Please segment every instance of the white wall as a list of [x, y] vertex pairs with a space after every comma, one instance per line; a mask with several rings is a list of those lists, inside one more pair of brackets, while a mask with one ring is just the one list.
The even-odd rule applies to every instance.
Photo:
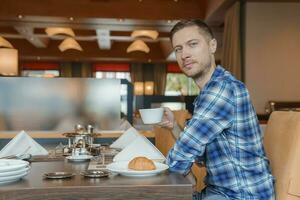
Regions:
[[300, 101], [300, 3], [270, 3], [248, 2], [246, 6], [246, 12], [245, 65], [245, 81], [256, 109], [257, 113], [264, 113], [266, 104], [269, 100], [294, 101]]

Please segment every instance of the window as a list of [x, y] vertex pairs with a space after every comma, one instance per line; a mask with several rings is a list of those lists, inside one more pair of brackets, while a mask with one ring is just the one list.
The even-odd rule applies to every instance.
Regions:
[[94, 76], [97, 78], [110, 78], [123, 79], [127, 79], [131, 83], [130, 70], [129, 64], [94, 64], [93, 66]]
[[178, 66], [173, 64], [169, 64], [167, 68], [168, 72], [167, 75], [166, 86], [165, 95], [170, 96], [176, 96], [185, 95], [183, 96], [190, 95], [198, 95], [199, 91], [199, 89], [193, 80], [182, 73]]
[[[93, 67], [94, 77], [99, 78], [107, 78], [122, 79], [126, 79], [130, 82], [131, 82], [130, 69], [129, 64], [94, 64]], [[121, 84], [120, 94], [121, 96], [121, 112], [123, 113], [127, 113], [127, 85], [125, 85]]]
[[42, 77], [47, 78], [58, 77], [60, 76], [59, 65], [56, 63], [25, 63], [22, 65], [22, 69], [21, 76], [28, 77]]
[[22, 70], [22, 76], [27, 77], [43, 77], [47, 78], [58, 77], [60, 76], [60, 74], [58, 70]]
[[123, 79], [127, 79], [130, 83], [131, 81], [130, 73], [128, 72], [106, 72], [98, 71], [96, 72], [95, 73], [95, 77], [98, 78], [110, 78]]

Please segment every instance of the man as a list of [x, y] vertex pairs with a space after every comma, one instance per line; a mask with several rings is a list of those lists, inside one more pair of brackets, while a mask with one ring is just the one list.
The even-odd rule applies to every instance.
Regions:
[[[203, 161], [207, 171], [207, 175], [205, 179], [206, 188], [200, 193], [195, 193], [193, 199], [217, 200], [230, 199], [253, 200], [270, 200], [275, 199], [273, 183], [274, 179], [269, 170], [269, 163], [265, 155], [263, 144], [263, 139], [255, 111], [253, 107], [247, 90], [244, 84], [236, 79], [227, 71], [220, 66], [216, 66], [214, 56], [217, 46], [217, 42], [214, 38], [211, 30], [206, 24], [199, 20], [187, 20], [178, 22], [171, 31], [171, 40], [179, 66], [185, 75], [192, 78], [200, 89], [200, 93], [194, 102], [194, 111], [192, 119], [188, 122], [185, 128], [168, 154], [167, 161], [171, 171], [177, 172], [187, 175], [190, 171], [192, 164], [195, 162]], [[174, 128], [174, 117], [168, 108], [165, 116], [166, 120], [161, 123], [162, 127]]]

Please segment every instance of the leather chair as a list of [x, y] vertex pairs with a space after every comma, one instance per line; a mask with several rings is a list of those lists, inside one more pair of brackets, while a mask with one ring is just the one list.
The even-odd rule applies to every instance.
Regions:
[[266, 153], [270, 161], [272, 172], [276, 179], [276, 183], [275, 187], [277, 200], [300, 200], [300, 112], [292, 112], [274, 111], [271, 115], [266, 128], [264, 138], [264, 142]]

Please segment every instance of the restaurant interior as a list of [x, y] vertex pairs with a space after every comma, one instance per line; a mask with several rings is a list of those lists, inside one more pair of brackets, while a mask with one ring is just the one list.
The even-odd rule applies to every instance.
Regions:
[[[80, 0], [49, 0], [37, 1], [1, 0], [0, 11], [0, 159], [11, 156], [22, 157], [31, 163], [29, 167], [23, 163], [19, 169], [21, 175], [11, 179], [5, 177], [5, 169], [0, 164], [0, 199], [71, 199], [179, 199], [191, 199], [192, 185], [186, 178], [178, 175], [160, 174], [165, 170], [163, 165], [160, 172], [149, 175], [142, 174], [145, 178], [137, 178], [132, 174], [123, 174], [119, 177], [111, 174], [83, 174], [91, 170], [101, 169], [109, 163], [141, 152], [163, 162], [177, 138], [171, 131], [141, 120], [140, 109], [168, 107], [172, 110], [180, 129], [184, 129], [186, 121], [191, 118], [194, 107], [193, 103], [200, 91], [192, 79], [185, 76], [179, 68], [169, 37], [171, 28], [181, 19], [202, 19], [210, 26], [217, 41], [216, 62], [246, 84], [262, 130], [266, 136], [265, 147], [278, 181], [276, 188], [277, 200], [293, 200], [300, 199], [300, 179], [296, 169], [300, 167], [300, 112], [300, 93], [296, 92], [300, 83], [300, 63], [298, 53], [300, 49], [300, 0]], [[192, 171], [196, 174], [198, 191], [205, 187], [203, 181], [206, 172], [204, 167], [194, 164]], [[82, 154], [89, 157], [78, 161], [65, 157]]]

